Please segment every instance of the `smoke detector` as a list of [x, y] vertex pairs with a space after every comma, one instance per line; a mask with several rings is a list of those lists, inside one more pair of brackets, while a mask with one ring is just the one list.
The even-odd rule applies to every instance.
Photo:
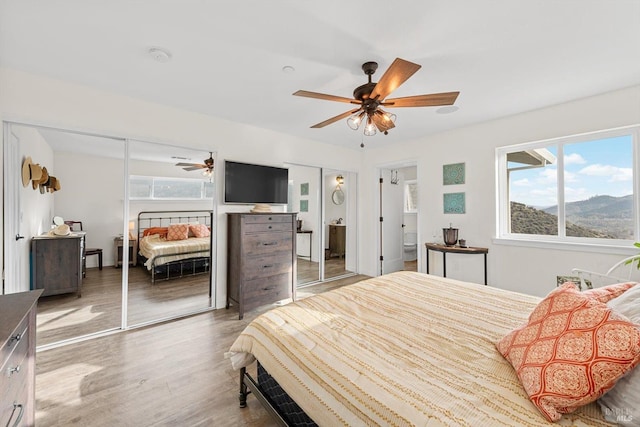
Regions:
[[172, 56], [170, 52], [167, 50], [163, 48], [157, 47], [153, 47], [148, 50], [148, 54], [156, 61], [164, 63], [169, 62]]

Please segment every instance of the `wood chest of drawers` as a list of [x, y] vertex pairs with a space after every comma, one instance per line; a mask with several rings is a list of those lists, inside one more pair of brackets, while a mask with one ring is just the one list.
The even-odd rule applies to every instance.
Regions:
[[81, 296], [84, 249], [84, 232], [75, 232], [67, 236], [52, 236], [44, 235], [34, 237], [31, 242], [31, 277], [34, 289], [44, 289], [43, 296], [71, 293], [76, 293], [79, 298]]
[[238, 305], [240, 320], [246, 312], [256, 307], [288, 298], [295, 298], [296, 243], [296, 213], [228, 213], [227, 287], [227, 308], [233, 303]]
[[35, 422], [35, 346], [36, 304], [38, 297], [42, 294], [43, 290], [38, 290], [0, 296], [0, 360], [0, 388], [1, 392], [0, 405], [0, 426], [33, 426]]

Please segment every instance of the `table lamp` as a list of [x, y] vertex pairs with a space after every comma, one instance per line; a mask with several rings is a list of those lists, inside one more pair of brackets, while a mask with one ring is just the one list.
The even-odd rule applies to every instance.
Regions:
[[129, 231], [129, 239], [130, 239], [134, 240], [135, 238], [133, 234], [133, 231], [135, 227], [135, 223], [134, 221], [130, 221], [128, 225]]

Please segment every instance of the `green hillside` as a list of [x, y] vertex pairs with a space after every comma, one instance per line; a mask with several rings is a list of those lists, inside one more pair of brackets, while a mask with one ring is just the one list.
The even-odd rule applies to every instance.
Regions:
[[[557, 235], [557, 215], [550, 213], [516, 202], [511, 202], [511, 233], [543, 235]], [[575, 237], [610, 238], [615, 238], [614, 236], [572, 223], [567, 220], [567, 235]]]

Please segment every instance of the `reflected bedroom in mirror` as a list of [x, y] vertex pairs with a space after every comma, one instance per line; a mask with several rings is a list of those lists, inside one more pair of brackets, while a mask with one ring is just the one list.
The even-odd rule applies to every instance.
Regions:
[[[21, 168], [14, 175], [19, 178], [5, 194], [5, 218], [17, 218], [9, 223], [11, 234], [25, 237], [15, 241], [15, 250], [5, 253], [6, 275], [12, 283], [24, 283], [32, 289], [44, 289], [43, 295], [38, 301], [36, 346], [44, 348], [76, 339], [126, 327], [143, 325], [209, 309], [213, 306], [211, 244], [216, 231], [211, 229], [214, 196], [213, 153], [205, 151], [15, 123], [9, 123], [5, 169], [11, 156]], [[164, 249], [148, 248], [145, 232], [151, 241], [161, 236], [148, 229], [167, 228], [177, 224], [186, 224], [187, 236], [173, 243], [182, 249], [165, 249], [174, 252], [171, 256], [156, 252]], [[199, 249], [191, 246], [193, 239], [201, 242]], [[125, 169], [125, 156], [128, 151], [128, 175]], [[130, 196], [127, 201], [125, 186], [129, 187]]]

